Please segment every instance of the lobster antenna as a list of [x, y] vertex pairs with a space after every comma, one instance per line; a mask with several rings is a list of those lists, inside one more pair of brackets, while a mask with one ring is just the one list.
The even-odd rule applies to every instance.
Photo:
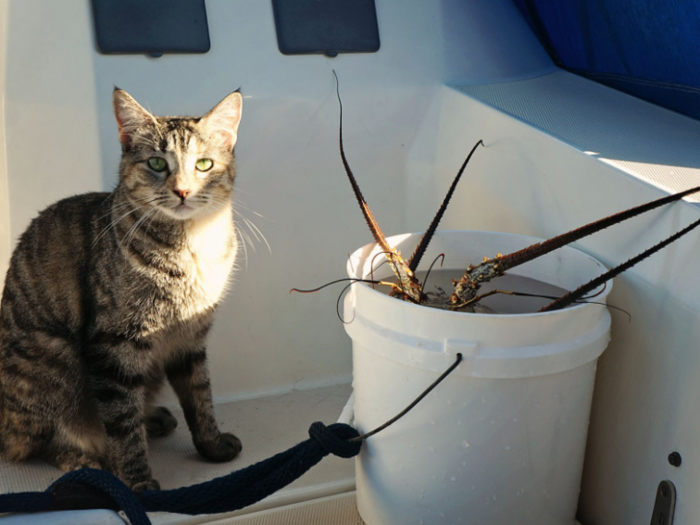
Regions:
[[498, 258], [487, 260], [474, 268], [496, 263], [502, 272], [532, 260], [582, 238], [641, 214], [667, 204], [681, 199], [686, 196], [700, 191], [700, 185], [692, 188], [640, 205], [593, 222], [542, 242], [534, 244], [526, 248]]
[[604, 273], [598, 277], [579, 287], [539, 310], [539, 312], [544, 312], [558, 310], [567, 307], [587, 293], [595, 289], [602, 284], [637, 264], [691, 231], [700, 225], [700, 219], [694, 222], [682, 230], [655, 245], [638, 255]]
[[409, 268], [415, 272], [444, 214], [463, 172], [475, 151], [479, 145], [484, 146], [483, 141], [479, 140], [473, 147], [461, 167], [451, 185], [445, 198], [427, 230], [413, 254], [408, 261]]
[[343, 108], [339, 90], [339, 81], [335, 70], [332, 71], [336, 81], [336, 92], [340, 108], [339, 135], [339, 145], [342, 162], [351, 185], [364, 217], [375, 240], [381, 247], [385, 251], [391, 252], [392, 250], [378, 224], [374, 218], [365, 199], [362, 194], [358, 184], [346, 158], [343, 142]]

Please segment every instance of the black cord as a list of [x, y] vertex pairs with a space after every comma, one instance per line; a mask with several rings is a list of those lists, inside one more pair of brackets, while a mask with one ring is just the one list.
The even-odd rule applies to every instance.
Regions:
[[405, 415], [412, 409], [449, 375], [458, 367], [463, 358], [462, 353], [457, 353], [455, 362], [444, 372], [422, 393], [409, 405], [397, 415], [380, 426], [369, 432], [348, 440], [350, 442], [363, 441], [385, 429], [397, 421]]

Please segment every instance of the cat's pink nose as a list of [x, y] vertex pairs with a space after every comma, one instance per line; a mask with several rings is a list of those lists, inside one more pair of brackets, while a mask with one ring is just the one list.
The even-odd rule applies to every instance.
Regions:
[[184, 201], [191, 192], [191, 190], [187, 189], [173, 189], [173, 192]]

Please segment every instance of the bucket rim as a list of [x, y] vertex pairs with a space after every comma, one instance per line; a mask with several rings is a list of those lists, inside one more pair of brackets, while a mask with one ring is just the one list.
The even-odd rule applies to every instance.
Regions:
[[[511, 318], [521, 319], [533, 316], [539, 317], [560, 315], [564, 312], [574, 312], [587, 307], [603, 306], [607, 307], [606, 300], [613, 287], [613, 278], [600, 285], [606, 287], [596, 297], [600, 301], [574, 304], [563, 309], [545, 312], [512, 313], [496, 314], [500, 318], [506, 319]], [[474, 230], [452, 229], [450, 230], [437, 230], [434, 235], [457, 234], [486, 234], [495, 236], [512, 237], [531, 240], [531, 245], [546, 240], [538, 237], [514, 233], [483, 230]], [[359, 247], [349, 255], [346, 265], [347, 275], [354, 278], [367, 278], [358, 274], [362, 268], [353, 269], [353, 257], [362, 260], [362, 252], [377, 246], [376, 241]], [[460, 316], [483, 316], [488, 314], [450, 310], [438, 308], [434, 308], [405, 301], [399, 303], [410, 309], [417, 309], [441, 312], [445, 315]], [[580, 249], [567, 245], [556, 250], [568, 251], [579, 255], [591, 261], [600, 267], [602, 273], [608, 270], [606, 266], [596, 258]], [[378, 294], [378, 300], [390, 302], [386, 304], [396, 304], [396, 299], [391, 297], [387, 294], [375, 289], [368, 283], [358, 282], [357, 284], [370, 293]], [[394, 245], [390, 240], [400, 238], [402, 242], [411, 237], [422, 236], [425, 231], [397, 234], [386, 238], [390, 245]]]

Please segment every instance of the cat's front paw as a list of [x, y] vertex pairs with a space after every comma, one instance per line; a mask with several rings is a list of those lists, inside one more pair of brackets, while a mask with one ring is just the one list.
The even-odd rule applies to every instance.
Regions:
[[160, 490], [160, 485], [158, 481], [153, 479], [143, 480], [132, 485], [131, 488], [133, 492], [140, 493], [149, 490]]
[[224, 462], [232, 460], [239, 454], [242, 449], [241, 441], [234, 435], [230, 433], [220, 433], [218, 438], [212, 441], [201, 443], [195, 443], [197, 450], [201, 456], [210, 461], [215, 462]]

